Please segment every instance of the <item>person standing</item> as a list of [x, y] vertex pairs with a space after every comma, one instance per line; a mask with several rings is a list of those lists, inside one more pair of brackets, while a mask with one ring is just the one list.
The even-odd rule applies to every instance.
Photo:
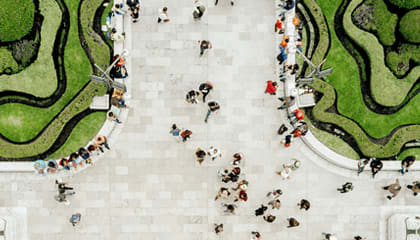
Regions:
[[287, 218], [287, 220], [289, 224], [287, 227], [287, 228], [298, 227], [300, 224], [295, 218], [291, 217], [292, 218]]
[[304, 119], [304, 112], [302, 110], [298, 109], [296, 109], [296, 110], [292, 112], [289, 115], [288, 113], [288, 117], [291, 121], [292, 126], [293, 125], [297, 122]]
[[71, 220], [69, 220], [73, 227], [74, 227], [80, 223], [81, 219], [81, 214], [79, 213], [75, 213], [77, 214], [73, 214], [70, 219]]
[[131, 18], [132, 16], [132, 21], [133, 23], [137, 22], [137, 21], [139, 17], [140, 5], [139, 0], [127, 0], [126, 3], [128, 5], [130, 12]]
[[200, 20], [202, 16], [203, 16], [206, 9], [203, 3], [199, 0], [194, 0], [194, 5], [193, 18], [196, 20]]
[[219, 149], [212, 146], [211, 146], [207, 152], [207, 154], [212, 160], [213, 161], [217, 158], [221, 158], [222, 156], [222, 154]]
[[171, 136], [173, 136], [178, 139], [178, 138], [180, 135], [181, 129], [177, 127], [178, 126], [174, 123], [173, 125], [172, 123], [171, 129], [169, 133], [173, 135]]
[[196, 158], [200, 165], [201, 165], [203, 161], [204, 161], [206, 156], [206, 152], [203, 150], [199, 148], [198, 147], [195, 153], [196, 157]]
[[417, 196], [420, 191], [420, 181], [415, 181], [411, 184], [413, 185], [407, 185], [406, 187], [411, 190], [413, 191], [413, 195], [416, 196]]
[[265, 92], [267, 95], [267, 93], [271, 95], [276, 95], [277, 87], [277, 83], [272, 81], [273, 80], [269, 80], [266, 82], [267, 84]]
[[387, 190], [393, 195], [389, 196], [388, 194], [387, 198], [390, 200], [395, 197], [397, 196], [401, 189], [401, 186], [399, 182], [399, 179], [396, 179], [396, 182], [387, 186], [383, 187], [384, 190]]
[[195, 90], [190, 90], [186, 95], [186, 101], [189, 103], [195, 104], [199, 103], [199, 100], [198, 99], [200, 95], [200, 92], [199, 92]]
[[308, 200], [304, 199], [303, 199], [297, 204], [300, 208], [300, 210], [305, 209], [303, 210], [308, 211], [310, 207], [310, 202]]
[[104, 147], [109, 150], [110, 150], [110, 148], [108, 144], [107, 139], [106, 137], [102, 135], [99, 135], [95, 137], [94, 142], [94, 146], [98, 148], [103, 154], [104, 152], [103, 147]]
[[215, 112], [219, 110], [220, 109], [220, 105], [215, 101], [210, 101], [208, 104], [208, 111], [205, 118], [205, 123], [207, 123], [209, 117], [212, 112]]
[[191, 131], [187, 129], [185, 129], [185, 130], [181, 132], [181, 137], [183, 142], [185, 142], [189, 139], [192, 134], [192, 131]]
[[214, 200], [216, 201], [217, 200], [220, 198], [224, 198], [227, 199], [231, 194], [227, 188], [222, 187], [222, 189], [221, 187], [216, 195]]
[[223, 224], [214, 224], [214, 230], [217, 235], [221, 233], [222, 231], [223, 233]]
[[204, 55], [203, 54], [205, 53], [205, 51], [212, 48], [212, 44], [207, 40], [201, 40], [203, 41], [198, 41], [200, 48], [200, 57]]
[[163, 22], [166, 23], [164, 22], [168, 22], [171, 20], [168, 17], [168, 8], [166, 7], [161, 8], [163, 9], [159, 9], [159, 14], [157, 22], [159, 23]]
[[268, 222], [271, 223], [275, 221], [276, 217], [274, 215], [270, 214], [269, 214], [265, 216], [264, 215], [263, 219]]
[[409, 167], [413, 165], [415, 161], [415, 157], [413, 156], [409, 156], [405, 158], [404, 158], [401, 163], [401, 168], [400, 172], [403, 176], [406, 172], [408, 172]]
[[379, 160], [375, 158], [372, 158], [372, 160], [370, 164], [372, 174], [372, 178], [374, 178], [377, 173], [382, 169], [383, 165], [383, 163]]
[[206, 101], [205, 99], [208, 94], [209, 94], [212, 89], [213, 91], [213, 86], [211, 82], [207, 81], [204, 83], [200, 84], [199, 89], [199, 90], [203, 96], [203, 102], [207, 102]]
[[251, 239], [249, 240], [261, 240], [261, 234], [258, 232], [251, 232]]
[[335, 234], [327, 233], [323, 232], [322, 235], [324, 236], [324, 240], [337, 240], [337, 236], [336, 238]]
[[224, 212], [226, 213], [235, 214], [235, 211], [237, 207], [237, 205], [233, 204], [223, 204], [223, 205], [225, 208]]
[[350, 182], [346, 182], [341, 188], [337, 188], [337, 192], [338, 191], [341, 193], [346, 193], [352, 191], [353, 189], [354, 188], [352, 183]]
[[369, 159], [360, 159], [358, 162], [358, 170], [357, 174], [359, 177], [359, 174], [363, 172], [364, 168], [368, 165], [369, 161]]
[[284, 97], [278, 98], [281, 102], [282, 100], [281, 106], [276, 109], [280, 110], [285, 109], [290, 107], [291, 106], [295, 104], [295, 97], [293, 96], [288, 96], [290, 97], [282, 98]]
[[[235, 0], [231, 0], [230, 2], [231, 6], [234, 6], [235, 2]], [[218, 0], [215, 0], [215, 7], [218, 3]]]

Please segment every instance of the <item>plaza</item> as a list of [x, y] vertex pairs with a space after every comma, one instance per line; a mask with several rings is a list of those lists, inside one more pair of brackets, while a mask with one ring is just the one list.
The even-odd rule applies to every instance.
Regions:
[[[220, 0], [216, 7], [212, 1], [203, 1], [208, 9], [200, 21], [193, 21], [191, 0], [143, 0], [139, 22], [133, 24], [128, 16], [123, 18], [126, 37], [124, 48], [128, 50], [129, 87], [128, 116], [123, 121], [117, 134], [113, 136], [110, 147], [94, 164], [81, 171], [67, 175], [56, 174], [75, 188], [76, 194], [70, 198], [71, 203], [68, 207], [54, 200], [56, 192], [55, 176], [42, 176], [29, 172], [0, 172], [0, 213], [16, 219], [16, 240], [84, 239], [89, 240], [165, 239], [178, 240], [231, 239], [249, 239], [252, 231], [261, 232], [262, 239], [313, 240], [323, 239], [321, 232], [334, 232], [339, 240], [350, 240], [359, 235], [371, 240], [389, 240], [387, 221], [393, 214], [420, 213], [419, 201], [406, 186], [417, 179], [418, 163], [413, 166], [413, 170], [403, 175], [391, 168], [400, 164], [392, 163], [373, 179], [368, 168], [357, 177], [357, 161], [352, 168], [336, 164], [315, 151], [300, 138], [295, 138], [287, 149], [280, 142], [284, 137], [277, 135], [277, 130], [283, 122], [292, 130], [285, 110], [277, 110], [280, 95], [272, 96], [264, 93], [267, 80], [278, 80], [278, 36], [273, 31], [278, 3], [272, 0], [238, 0], [233, 7], [227, 0]], [[222, 201], [213, 199], [221, 186], [217, 171], [231, 166], [232, 155], [238, 152], [244, 153], [241, 178], [249, 181], [248, 201], [239, 203], [235, 215], [223, 213]], [[185, 94], [206, 81], [212, 82], [215, 88], [207, 97], [208, 101], [217, 100], [222, 108], [216, 113], [212, 113], [207, 123], [203, 122], [207, 112], [207, 103], [189, 104], [185, 102]], [[269, 223], [254, 215], [254, 210], [267, 202], [266, 192], [282, 188], [281, 205], [275, 222]], [[214, 161], [207, 159], [200, 166], [194, 156], [197, 147], [207, 149], [213, 145], [222, 151], [222, 158]], [[192, 131], [191, 139], [186, 142], [178, 142], [169, 133], [172, 123]], [[284, 180], [275, 173], [293, 159], [298, 159], [302, 165], [291, 173], [291, 179]], [[386, 197], [388, 192], [381, 188], [394, 182], [397, 177], [400, 181], [402, 189], [399, 195], [390, 201]], [[169, 22], [157, 24], [158, 8], [168, 7]], [[199, 57], [199, 40], [209, 40], [213, 47]], [[344, 194], [338, 193], [336, 189], [346, 182], [353, 182], [354, 191]], [[73, 228], [69, 223], [69, 217], [77, 212], [83, 216], [80, 224]], [[310, 200], [312, 207], [307, 211], [299, 210], [297, 203], [302, 199]], [[294, 217], [301, 223], [297, 228], [287, 228], [289, 217]], [[216, 236], [213, 224], [224, 223], [224, 231]], [[278, 93], [283, 93], [284, 86], [280, 84]]]

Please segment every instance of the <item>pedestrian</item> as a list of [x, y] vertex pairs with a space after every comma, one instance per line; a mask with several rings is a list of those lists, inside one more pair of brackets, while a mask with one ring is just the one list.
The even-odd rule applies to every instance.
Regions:
[[[66, 193], [66, 190], [73, 190], [75, 188], [66, 186], [67, 183], [62, 181], [63, 180], [59, 179], [55, 181], [56, 185], [57, 185], [58, 191], [59, 193], [64, 194]], [[74, 193], [76, 192], [72, 191], [71, 194], [67, 194], [70, 195], [76, 194]]]
[[59, 165], [62, 166], [65, 170], [70, 171], [71, 167], [71, 165], [68, 161], [68, 159], [64, 158], [62, 158], [61, 160], [60, 158]]
[[353, 189], [354, 188], [352, 183], [350, 182], [345, 182], [347, 183], [343, 184], [341, 188], [337, 188], [337, 192], [338, 191], [341, 193], [346, 193], [352, 191]]
[[412, 190], [413, 191], [413, 195], [416, 196], [417, 196], [417, 195], [420, 191], [420, 181], [413, 181], [412, 185], [408, 185], [406, 186], [407, 188]]
[[159, 14], [157, 22], [159, 23], [164, 22], [162, 23], [168, 22], [171, 20], [168, 17], [168, 8], [166, 7], [161, 8], [163, 9], [159, 9]]
[[273, 197], [271, 198], [276, 199], [280, 197], [283, 193], [281, 189], [276, 189], [272, 191], [271, 191], [266, 194], [267, 197]]
[[189, 139], [190, 139], [191, 134], [192, 136], [192, 131], [191, 131], [187, 129], [185, 129], [185, 130], [181, 132], [181, 137], [183, 142], [185, 142]]
[[309, 130], [307, 125], [306, 122], [302, 121], [301, 122], [302, 124], [295, 128], [292, 133], [293, 133], [293, 137], [296, 138], [300, 137], [301, 136], [305, 136], [307, 134], [308, 130]]
[[372, 160], [370, 164], [372, 174], [372, 178], [374, 178], [377, 173], [382, 169], [383, 165], [382, 161], [379, 160], [375, 158], [372, 158]]
[[225, 208], [224, 212], [227, 213], [231, 214], [235, 214], [235, 211], [237, 207], [237, 205], [233, 204], [223, 204], [223, 205]]
[[273, 208], [271, 209], [275, 209], [279, 210], [281, 206], [281, 201], [278, 199], [274, 200], [272, 200], [267, 204], [269, 205]]
[[258, 232], [251, 232], [251, 239], [249, 240], [261, 240], [261, 234]]
[[396, 182], [387, 186], [383, 187], [384, 190], [387, 190], [393, 195], [389, 196], [388, 194], [387, 198], [390, 200], [395, 197], [397, 196], [401, 189], [401, 186], [399, 182], [399, 179], [396, 179]]
[[54, 199], [57, 201], [61, 203], [63, 203], [68, 206], [72, 203], [67, 199], [67, 195], [72, 195], [70, 194], [62, 193], [58, 193], [58, 195], [56, 195], [55, 194]]
[[310, 207], [310, 202], [308, 200], [304, 199], [303, 199], [297, 204], [300, 208], [300, 210], [305, 209], [303, 210], [308, 211]]
[[415, 161], [416, 160], [414, 156], [408, 156], [402, 160], [401, 165], [401, 169], [400, 171], [403, 176], [406, 172], [408, 172], [409, 167], [413, 165]]
[[110, 150], [110, 148], [108, 144], [107, 139], [106, 137], [102, 135], [99, 135], [95, 137], [94, 142], [94, 146], [98, 148], [99, 148], [99, 149], [103, 154], [104, 152], [103, 147], [104, 147], [109, 150]]
[[324, 240], [337, 240], [337, 238], [335, 234], [327, 233], [323, 232], [322, 235], [324, 236]]
[[97, 156], [100, 154], [98, 150], [97, 152], [98, 148], [93, 144], [89, 144], [91, 145], [88, 145], [87, 150], [91, 155], [95, 153], [96, 153], [96, 157]]
[[200, 20], [202, 16], [203, 16], [206, 9], [203, 3], [202, 4], [200, 0], [194, 0], [194, 5], [193, 18], [196, 20]]
[[248, 198], [246, 191], [242, 190], [239, 192], [239, 194], [237, 197], [236, 196], [234, 201], [236, 202], [240, 200], [245, 202], [249, 199]]
[[365, 167], [368, 165], [369, 161], [369, 159], [360, 159], [358, 162], [358, 170], [357, 174], [359, 177], [359, 174], [363, 172]]
[[108, 111], [107, 115], [107, 119], [112, 122], [114, 121], [118, 124], [121, 124], [122, 123], [118, 118], [116, 114], [111, 110], [109, 111]]
[[242, 160], [244, 156], [244, 154], [242, 153], [236, 153], [233, 155], [233, 159], [232, 164], [234, 166], [238, 166], [240, 165]]
[[79, 164], [83, 168], [84, 166], [82, 159], [80, 158], [79, 157], [78, 153], [72, 153], [72, 155], [71, 153], [69, 157], [69, 161], [73, 166], [74, 168], [77, 172], [77, 168]]
[[355, 240], [367, 240], [367, 238], [362, 238], [362, 237], [358, 235], [359, 236], [355, 236], [354, 239]]
[[198, 99], [200, 95], [200, 92], [199, 92], [195, 90], [190, 90], [186, 95], [186, 101], [189, 103], [195, 104], [199, 103], [199, 100]]
[[275, 221], [276, 217], [274, 215], [270, 214], [269, 214], [265, 216], [264, 215], [263, 219], [268, 222], [271, 223]]
[[282, 180], [290, 179], [290, 175], [292, 171], [292, 166], [287, 164], [283, 164], [283, 169], [280, 171], [275, 172], [282, 177]]
[[217, 235], [221, 233], [222, 231], [223, 233], [223, 224], [214, 224], [214, 230]]
[[277, 98], [282, 102], [280, 107], [276, 108], [279, 110], [288, 108], [293, 105], [295, 104], [295, 98], [294, 96], [290, 96], [285, 98], [283, 97]]
[[212, 160], [213, 161], [217, 158], [221, 158], [222, 156], [222, 154], [219, 149], [212, 146], [211, 146], [207, 152], [207, 154]]
[[93, 165], [89, 152], [84, 148], [82, 147], [83, 148], [79, 148], [78, 152], [79, 156], [80, 157], [88, 164]]
[[[287, 60], [288, 56], [288, 50], [283, 48], [280, 45], [280, 52], [278, 56], [277, 55], [277, 59], [279, 63], [279, 65], [283, 64], [284, 61]], [[283, 73], [278, 77], [280, 77], [280, 81], [284, 82], [286, 80], [285, 73]]]
[[207, 123], [209, 117], [212, 112], [216, 112], [220, 109], [220, 105], [215, 101], [212, 101], [208, 102], [208, 111], [205, 118], [205, 123]]
[[175, 123], [173, 124], [172, 125], [169, 133], [173, 135], [171, 136], [173, 136], [178, 139], [180, 135], [181, 129], [177, 127], [177, 126]]
[[288, 129], [285, 124], [282, 124], [278, 130], [277, 132], [279, 136], [280, 135], [281, 135], [288, 130]]
[[206, 101], [205, 97], [209, 94], [212, 89], [213, 91], [213, 86], [211, 82], [207, 81], [204, 83], [200, 84], [199, 89], [199, 90], [203, 96], [203, 100], [204, 104]]
[[70, 219], [71, 220], [69, 220], [73, 227], [74, 227], [80, 223], [81, 219], [81, 214], [79, 213], [75, 213], [77, 214], [73, 214]]
[[284, 33], [283, 24], [283, 23], [285, 19], [284, 17], [280, 18], [277, 18], [274, 28], [274, 29], [277, 34], [277, 30], [279, 34], [280, 34]]
[[248, 181], [246, 180], [241, 180], [237, 185], [237, 187], [236, 188], [232, 188], [232, 190], [237, 191], [237, 190], [246, 191], [248, 187]]
[[257, 216], [264, 215], [265, 211], [269, 208], [267, 206], [261, 205], [261, 207], [255, 210], [255, 216]]
[[287, 218], [287, 220], [289, 224], [287, 227], [287, 228], [298, 227], [300, 224], [295, 218], [291, 217], [292, 218]]
[[200, 57], [203, 56], [203, 55], [206, 51], [207, 50], [212, 48], [212, 43], [211, 45], [210, 41], [206, 40], [201, 40], [203, 41], [198, 41], [200, 48]]
[[292, 135], [288, 134], [290, 135], [286, 135], [285, 139], [280, 142], [282, 144], [287, 148], [288, 147], [290, 147], [292, 138]]
[[111, 9], [112, 16], [119, 15], [124, 15], [125, 13], [125, 11], [123, 9], [123, 3], [116, 3]]
[[49, 173], [55, 173], [58, 169], [58, 163], [53, 159], [51, 159], [47, 161], [47, 168], [48, 166], [47, 171]]
[[134, 23], [137, 22], [137, 21], [139, 17], [140, 5], [139, 0], [127, 0], [126, 2], [129, 8], [130, 14], [132, 18], [132, 22]]
[[222, 180], [223, 182], [228, 183], [229, 181], [236, 182], [238, 181], [241, 170], [239, 167], [234, 167], [228, 175], [227, 178]]
[[224, 178], [228, 176], [229, 172], [229, 170], [225, 168], [226, 169], [220, 170], [218, 170], [218, 176], [223, 179]]
[[288, 117], [290, 120], [292, 125], [293, 125], [299, 121], [304, 119], [304, 112], [302, 110], [298, 109], [295, 110], [289, 114], [288, 113]]
[[266, 82], [267, 84], [266, 88], [265, 93], [267, 93], [271, 95], [276, 95], [277, 87], [277, 83], [272, 81], [273, 80], [269, 80]]
[[225, 187], [221, 187], [218, 192], [217, 195], [216, 195], [214, 200], [218, 200], [220, 198], [225, 198], [225, 199], [229, 197], [231, 195], [230, 191], [226, 188]]
[[287, 35], [285, 35], [282, 40], [280, 44], [280, 46], [284, 49], [285, 49], [290, 39], [291, 38]]
[[117, 28], [113, 28], [106, 33], [106, 37], [110, 40], [117, 42], [120, 42], [125, 40], [125, 32], [121, 32], [116, 29]]
[[199, 148], [198, 147], [195, 153], [196, 159], [199, 163], [201, 165], [203, 161], [204, 161], [206, 156], [206, 152], [203, 150]]
[[277, 6], [284, 8], [283, 9], [280, 13], [279, 16], [284, 16], [285, 13], [290, 10], [294, 8], [295, 7], [295, 3], [294, 0], [286, 0], [286, 2], [285, 3], [281, 3]]
[[[230, 0], [231, 7], [232, 6], [234, 6], [235, 2], [235, 0]], [[215, 7], [218, 3], [218, 0], [215, 0]]]

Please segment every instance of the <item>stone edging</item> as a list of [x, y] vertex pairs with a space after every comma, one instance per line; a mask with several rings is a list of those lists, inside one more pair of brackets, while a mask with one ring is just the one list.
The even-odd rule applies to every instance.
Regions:
[[[106, 136], [109, 144], [112, 147], [113, 144], [117, 142], [117, 139], [128, 117], [128, 113], [129, 109], [121, 109], [120, 112], [119, 119], [124, 123], [120, 124], [117, 124], [106, 119], [104, 124], [100, 130], [97, 135], [102, 135]], [[118, 54], [122, 52], [126, 47], [131, 47], [131, 29], [130, 18], [117, 15], [117, 25], [123, 26], [124, 30], [128, 36], [127, 36], [125, 41], [120, 43], [114, 42], [114, 54]], [[35, 171], [33, 162], [0, 162], [0, 172], [33, 172]], [[127, 87], [127, 91], [124, 98], [127, 105], [130, 101], [131, 95], [131, 56], [129, 55], [126, 57], [127, 61], [127, 71], [129, 75], [124, 81]], [[59, 170], [55, 173], [47, 173], [43, 176], [54, 178], [61, 177], [68, 175], [72, 175], [82, 171], [90, 166], [86, 163], [84, 167], [78, 167], [78, 170], [71, 169], [70, 171], [62, 170], [64, 169]], [[91, 158], [93, 163], [99, 160], [106, 152], [98, 155], [94, 154], [91, 154]], [[118, 0], [113, 0], [116, 2], [121, 2]], [[90, 142], [84, 147], [86, 148], [90, 143]]]

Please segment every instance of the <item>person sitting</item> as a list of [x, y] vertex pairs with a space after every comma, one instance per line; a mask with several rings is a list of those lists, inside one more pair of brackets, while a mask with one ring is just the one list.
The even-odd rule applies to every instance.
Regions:
[[113, 121], [114, 121], [118, 124], [119, 124], [123, 123], [118, 119], [117, 114], [115, 114], [111, 109], [107, 114], [107, 119], [112, 122]]
[[125, 13], [125, 11], [123, 9], [123, 3], [119, 3], [118, 5], [118, 3], [114, 5], [113, 6], [111, 10], [112, 16], [119, 15], [124, 15]]
[[296, 110], [292, 112], [289, 115], [288, 113], [288, 117], [291, 121], [292, 126], [293, 125], [299, 121], [304, 119], [304, 112], [302, 110], [298, 109], [296, 109]]
[[114, 65], [111, 69], [110, 73], [110, 77], [114, 79], [115, 78], [126, 78], [128, 75], [127, 71], [125, 67], [126, 66], [122, 66]]
[[112, 28], [111, 30], [106, 33], [107, 38], [110, 40], [118, 42], [125, 40], [125, 32], [120, 33], [116, 28]]
[[282, 100], [282, 104], [281, 106], [277, 108], [279, 110], [287, 108], [295, 104], [295, 98], [294, 96], [290, 96], [285, 98], [283, 97], [278, 98], [281, 102]]

